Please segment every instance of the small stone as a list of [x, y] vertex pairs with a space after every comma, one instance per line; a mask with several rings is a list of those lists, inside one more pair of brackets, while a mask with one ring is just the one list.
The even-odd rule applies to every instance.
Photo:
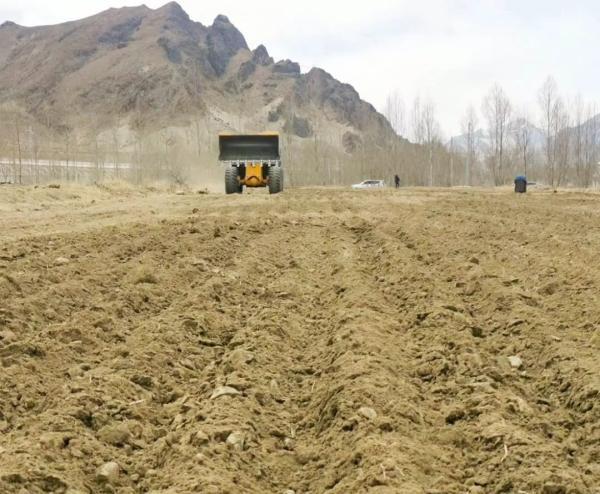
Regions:
[[198, 431], [192, 436], [191, 441], [192, 445], [197, 446], [202, 446], [207, 444], [211, 441], [210, 440], [209, 436], [203, 431]]
[[295, 491], [290, 489], [286, 490], [285, 490], [283, 494], [295, 494]]
[[517, 356], [509, 356], [508, 359], [511, 366], [512, 367], [516, 369], [520, 369], [523, 365], [523, 362], [521, 358]]
[[12, 342], [17, 340], [17, 338], [16, 334], [12, 331], [7, 329], [7, 330], [0, 331], [0, 341], [8, 342]]
[[172, 446], [178, 444], [180, 439], [179, 434], [176, 432], [169, 432], [164, 438], [167, 445]]
[[120, 473], [120, 468], [119, 464], [113, 461], [114, 462], [108, 462], [99, 467], [96, 473], [96, 477], [99, 481], [106, 482], [112, 484], [116, 483], [119, 477]]
[[68, 376], [72, 379], [75, 379], [83, 376], [85, 372], [84, 371], [81, 367], [77, 365], [70, 368], [67, 371]]
[[98, 436], [100, 440], [108, 444], [119, 447], [123, 446], [129, 443], [131, 438], [131, 433], [128, 428], [125, 424], [119, 424], [115, 425], [108, 425], [102, 428], [98, 432]]
[[226, 385], [233, 388], [241, 391], [248, 390], [251, 386], [251, 382], [241, 377], [234, 373], [227, 377]]
[[480, 291], [481, 288], [479, 283], [475, 281], [476, 282], [470, 282], [466, 284], [464, 289], [463, 292], [466, 296], [472, 296], [479, 291]]
[[276, 401], [280, 403], [286, 402], [281, 392], [279, 384], [276, 379], [272, 379], [270, 382], [269, 386], [271, 397]]
[[295, 444], [294, 440], [290, 438], [286, 438], [284, 441], [284, 449], [288, 451], [293, 451], [295, 448]]
[[479, 486], [472, 486], [469, 490], [469, 494], [485, 494], [485, 491], [483, 487]]
[[72, 457], [81, 459], [85, 457], [85, 455], [82, 451], [77, 448], [71, 447], [69, 447], [70, 453]]
[[63, 265], [69, 264], [69, 259], [64, 257], [59, 257], [55, 259], [54, 264], [58, 266]]
[[243, 451], [245, 446], [245, 435], [240, 432], [233, 432], [227, 437], [226, 442], [228, 445], [239, 451]]
[[234, 396], [241, 395], [242, 393], [236, 389], [230, 386], [220, 386], [215, 389], [210, 397], [211, 400], [216, 399], [223, 396]]
[[77, 351], [82, 351], [84, 347], [83, 344], [84, 343], [80, 340], [76, 340], [69, 342], [68, 347], [73, 349]]
[[196, 370], [196, 368], [194, 364], [190, 359], [185, 358], [180, 361], [180, 363], [181, 365], [186, 368], [193, 371], [194, 370]]
[[236, 349], [230, 353], [228, 357], [228, 361], [233, 368], [238, 370], [250, 363], [254, 360], [254, 356], [252, 353], [242, 349]]
[[40, 440], [40, 444], [46, 449], [60, 449], [64, 447], [65, 442], [65, 438], [64, 434], [60, 433], [53, 432], [49, 432], [41, 435]]
[[152, 377], [145, 375], [136, 375], [131, 378], [132, 382], [146, 389], [150, 389], [153, 387], [154, 383]]
[[364, 417], [370, 420], [374, 420], [377, 416], [377, 412], [372, 408], [368, 407], [361, 407], [358, 411], [359, 414]]

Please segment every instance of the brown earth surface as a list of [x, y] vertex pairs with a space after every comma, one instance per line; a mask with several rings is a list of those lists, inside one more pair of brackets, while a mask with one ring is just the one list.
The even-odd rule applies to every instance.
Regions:
[[520, 198], [508, 192], [411, 190], [357, 193], [323, 189], [291, 190], [277, 197], [259, 193], [232, 197], [123, 188], [2, 189], [0, 195], [0, 491], [4, 493], [436, 493], [600, 493], [600, 323], [598, 247], [600, 243], [600, 195], [578, 193], [534, 193]]

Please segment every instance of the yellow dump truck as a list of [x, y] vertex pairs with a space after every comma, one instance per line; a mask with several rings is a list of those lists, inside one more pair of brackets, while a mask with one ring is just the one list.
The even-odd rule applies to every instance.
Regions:
[[244, 187], [268, 187], [270, 193], [275, 194], [283, 191], [283, 171], [279, 147], [279, 133], [237, 134], [221, 133], [219, 137], [219, 161], [225, 168], [225, 189], [227, 194], [242, 193]]

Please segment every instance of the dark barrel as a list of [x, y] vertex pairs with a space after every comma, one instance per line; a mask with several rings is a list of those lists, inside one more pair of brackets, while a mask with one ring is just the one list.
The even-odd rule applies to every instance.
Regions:
[[219, 136], [219, 160], [224, 161], [243, 161], [266, 160], [280, 160], [279, 145], [279, 137], [277, 134], [237, 135], [231, 135], [223, 134]]
[[515, 192], [518, 193], [526, 193], [527, 191], [527, 180], [525, 176], [517, 176], [514, 181], [515, 185]]

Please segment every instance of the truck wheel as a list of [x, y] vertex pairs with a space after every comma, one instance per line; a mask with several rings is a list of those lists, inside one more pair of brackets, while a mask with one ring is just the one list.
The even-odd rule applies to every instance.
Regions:
[[238, 167], [231, 166], [225, 169], [225, 190], [226, 194], [241, 193], [243, 186], [239, 183], [238, 176]]
[[278, 166], [270, 166], [269, 169], [269, 190], [270, 194], [275, 194], [279, 193], [283, 191], [283, 169]]

